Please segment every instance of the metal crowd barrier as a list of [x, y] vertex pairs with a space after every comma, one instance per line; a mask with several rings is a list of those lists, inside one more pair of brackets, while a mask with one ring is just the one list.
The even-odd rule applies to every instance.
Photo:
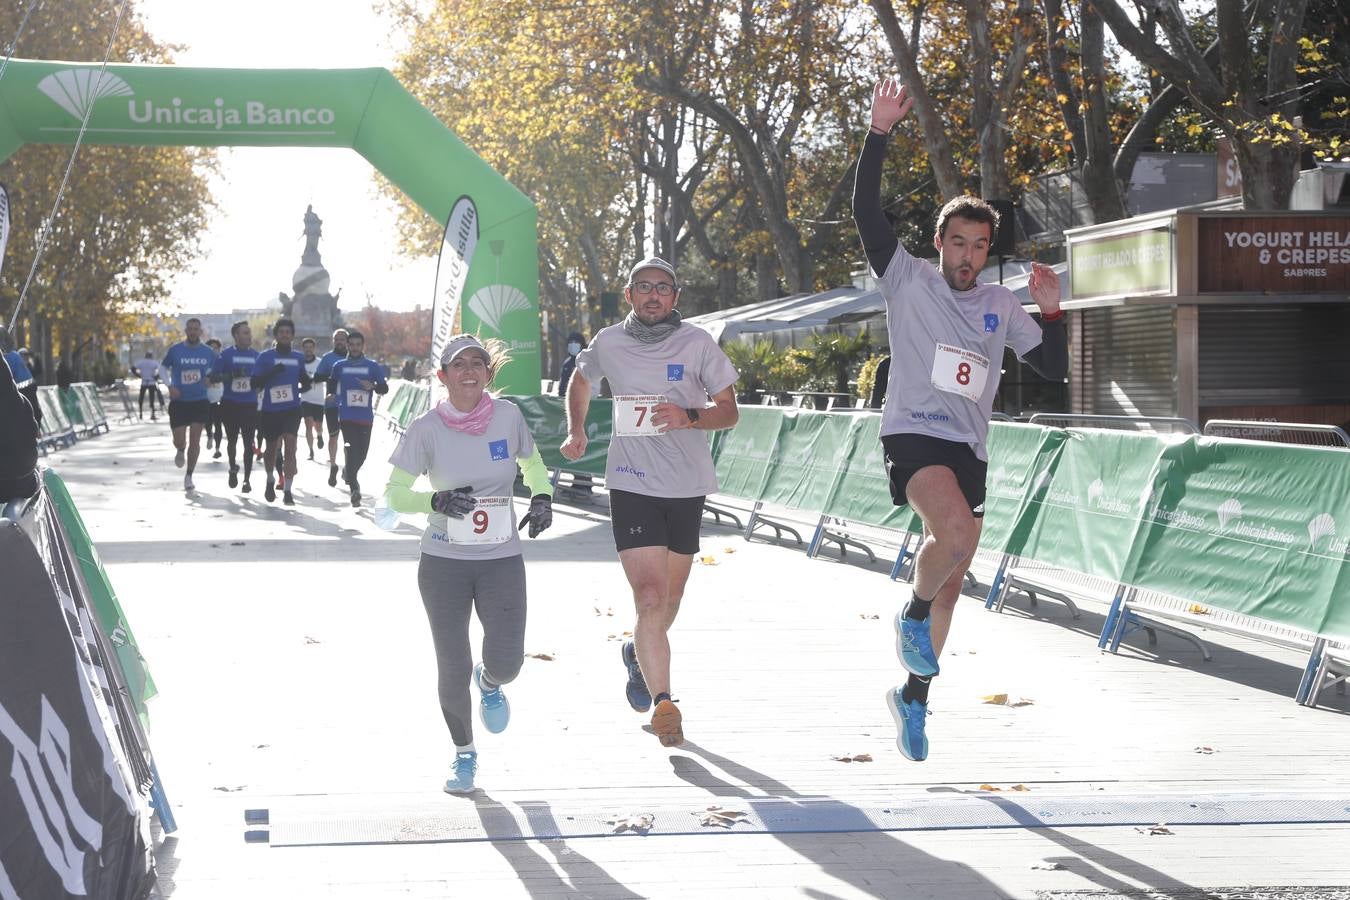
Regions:
[[1289, 444], [1350, 448], [1350, 436], [1340, 427], [1328, 425], [1245, 420], [1210, 419], [1204, 426], [1204, 434], [1211, 436], [1268, 441]]

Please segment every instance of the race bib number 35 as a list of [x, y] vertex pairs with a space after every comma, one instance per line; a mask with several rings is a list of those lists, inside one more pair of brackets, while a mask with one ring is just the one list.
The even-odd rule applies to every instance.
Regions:
[[960, 395], [977, 403], [984, 391], [989, 371], [990, 361], [980, 354], [958, 347], [938, 343], [931, 375], [932, 384], [939, 390]]
[[280, 385], [269, 388], [269, 397], [272, 403], [276, 404], [292, 402], [294, 396], [291, 385]]
[[655, 436], [661, 433], [651, 419], [657, 405], [667, 401], [663, 395], [615, 395], [613, 399], [613, 432], [615, 436], [636, 437], [646, 437]]
[[355, 389], [350, 389], [346, 391], [346, 402], [347, 406], [353, 408], [358, 407], [365, 408], [369, 408], [370, 404], [370, 391]]
[[513, 534], [512, 519], [513, 512], [511, 496], [477, 498], [477, 506], [467, 515], [461, 519], [446, 518], [447, 539], [453, 544], [498, 544], [509, 540]]

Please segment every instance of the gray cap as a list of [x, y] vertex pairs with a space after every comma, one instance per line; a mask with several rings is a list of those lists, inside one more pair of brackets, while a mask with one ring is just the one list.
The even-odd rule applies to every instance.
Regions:
[[674, 268], [670, 263], [656, 256], [652, 256], [636, 264], [630, 271], [628, 281], [630, 285], [640, 270], [654, 268], [663, 271], [671, 276], [671, 277], [678, 287], [679, 280]]
[[445, 367], [459, 355], [467, 350], [478, 350], [491, 365], [491, 355], [487, 349], [475, 336], [467, 334], [461, 334], [451, 338], [442, 351], [440, 359], [440, 366]]

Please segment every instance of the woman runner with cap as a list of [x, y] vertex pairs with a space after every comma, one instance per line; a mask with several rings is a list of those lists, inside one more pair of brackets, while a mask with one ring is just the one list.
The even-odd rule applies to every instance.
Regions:
[[[499, 342], [483, 343], [471, 335], [452, 336], [441, 354], [437, 377], [447, 390], [447, 398], [413, 421], [390, 458], [393, 469], [385, 493], [387, 505], [396, 512], [430, 514], [422, 540], [417, 581], [430, 624], [437, 660], [440, 704], [455, 747], [452, 770], [443, 790], [456, 794], [472, 792], [478, 763], [470, 716], [470, 679], [480, 690], [479, 716], [487, 731], [499, 734], [509, 723], [510, 707], [501, 687], [515, 679], [523, 663], [526, 610], [526, 581], [518, 528], [527, 525], [531, 539], [552, 525], [552, 489], [547, 470], [520, 411], [511, 401], [492, 397], [486, 390], [506, 357]], [[512, 490], [518, 466], [532, 495], [528, 513], [517, 527], [512, 511]], [[469, 636], [470, 612], [476, 610], [483, 629], [482, 661], [474, 666]], [[415, 480], [425, 473], [434, 491], [414, 491]]]

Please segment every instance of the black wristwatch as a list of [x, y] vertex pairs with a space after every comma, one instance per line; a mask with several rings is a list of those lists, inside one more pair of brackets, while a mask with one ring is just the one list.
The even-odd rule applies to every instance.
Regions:
[[689, 408], [685, 410], [690, 422], [691, 427], [697, 424], [700, 418], [700, 411], [696, 408]]

